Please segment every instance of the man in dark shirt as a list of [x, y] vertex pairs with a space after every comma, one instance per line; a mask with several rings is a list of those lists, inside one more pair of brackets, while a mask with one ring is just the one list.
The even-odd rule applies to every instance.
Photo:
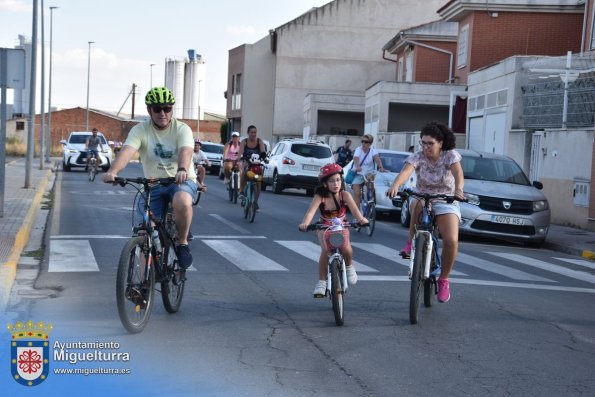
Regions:
[[337, 154], [337, 158], [336, 162], [342, 167], [346, 165], [352, 160], [353, 156], [353, 151], [350, 149], [351, 141], [350, 139], [346, 140], [344, 145], [338, 148], [333, 154]]

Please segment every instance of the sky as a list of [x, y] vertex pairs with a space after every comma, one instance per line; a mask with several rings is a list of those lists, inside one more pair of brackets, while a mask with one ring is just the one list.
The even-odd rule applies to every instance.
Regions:
[[[225, 114], [226, 104], [223, 94], [227, 87], [228, 50], [243, 44], [251, 44], [268, 35], [268, 31], [289, 22], [312, 8], [328, 4], [330, 0], [145, 0], [43, 0], [45, 11], [45, 43], [49, 52], [50, 32], [50, 7], [59, 7], [53, 10], [52, 22], [52, 107], [61, 108], [86, 107], [87, 95], [87, 77], [89, 77], [89, 107], [116, 113], [124, 104], [123, 113], [131, 113], [131, 99], [126, 100], [133, 83], [137, 85], [136, 114], [145, 114], [144, 95], [150, 87], [152, 78], [153, 86], [164, 85], [164, 66], [166, 58], [180, 59], [187, 56], [187, 49], [195, 49], [205, 62], [206, 71], [204, 111]], [[18, 35], [32, 36], [32, 18], [33, 0], [0, 0], [0, 47], [13, 48], [18, 44]], [[46, 71], [49, 71], [49, 53], [46, 53]], [[38, 37], [41, 41], [41, 28], [39, 24]], [[89, 47], [91, 56], [88, 69]]]

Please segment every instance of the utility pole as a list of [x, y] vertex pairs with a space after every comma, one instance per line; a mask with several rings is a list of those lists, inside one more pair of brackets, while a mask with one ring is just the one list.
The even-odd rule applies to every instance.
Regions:
[[30, 89], [29, 111], [28, 120], [27, 148], [26, 159], [26, 168], [24, 188], [31, 188], [32, 186], [31, 180], [32, 166], [34, 154], [34, 133], [35, 125], [34, 121], [35, 117], [36, 76], [37, 56], [37, 30], [38, 8], [38, 0], [33, 0], [32, 32], [31, 53], [31, 66]]
[[131, 119], [134, 119], [135, 117], [135, 97], [136, 85], [134, 82], [132, 85], [132, 106]]

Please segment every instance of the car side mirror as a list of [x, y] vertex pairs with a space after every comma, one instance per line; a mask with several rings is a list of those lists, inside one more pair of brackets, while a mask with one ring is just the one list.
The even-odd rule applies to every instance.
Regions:
[[543, 188], [543, 184], [541, 182], [537, 181], [533, 181], [532, 184], [535, 187], [540, 190], [544, 189]]
[[63, 145], [66, 145], [67, 143], [67, 141], [63, 139], [59, 142]]

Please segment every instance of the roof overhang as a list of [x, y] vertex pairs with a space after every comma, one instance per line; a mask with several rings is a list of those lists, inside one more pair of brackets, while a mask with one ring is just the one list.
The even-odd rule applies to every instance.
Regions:
[[446, 21], [459, 21], [472, 12], [516, 12], [561, 13], [584, 13], [584, 1], [574, 0], [498, 0], [488, 2], [484, 0], [451, 0], [436, 12]]

